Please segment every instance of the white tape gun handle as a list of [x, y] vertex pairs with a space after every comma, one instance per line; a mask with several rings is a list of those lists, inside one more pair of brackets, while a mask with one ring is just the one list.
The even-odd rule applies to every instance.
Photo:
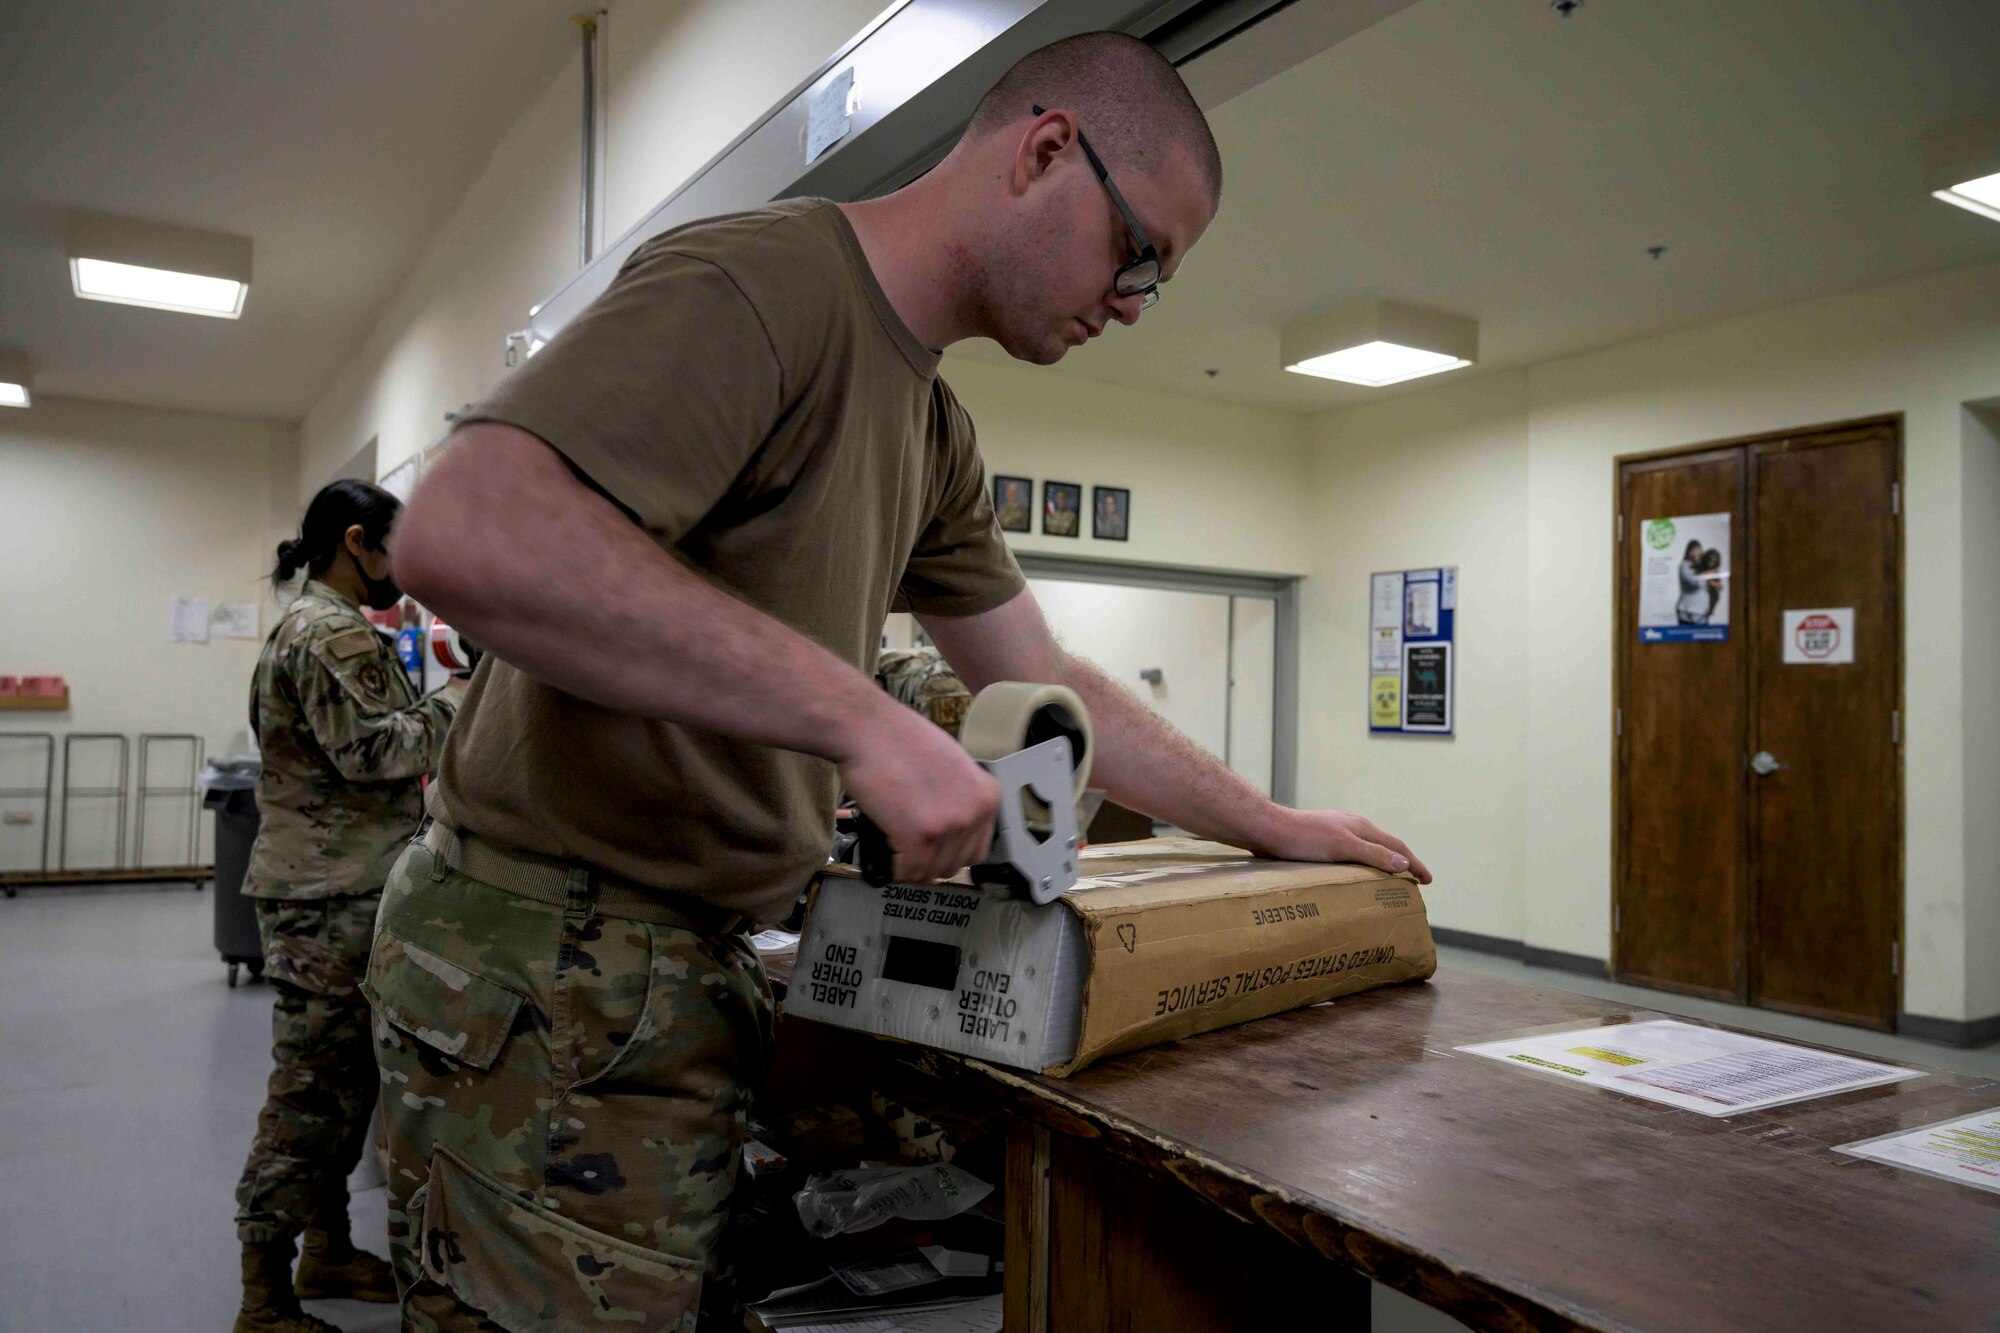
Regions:
[[[988, 860], [971, 868], [974, 883], [1001, 888], [1039, 904], [1050, 902], [1075, 884], [1081, 836], [1077, 821], [1077, 802], [1087, 785], [1093, 741], [1087, 712], [1078, 696], [1066, 687], [1005, 681], [988, 687], [974, 698], [960, 726], [960, 743], [1000, 784], [1001, 796]], [[890, 883], [893, 875], [893, 852], [884, 833], [862, 812], [858, 861], [865, 881], [878, 887]]]

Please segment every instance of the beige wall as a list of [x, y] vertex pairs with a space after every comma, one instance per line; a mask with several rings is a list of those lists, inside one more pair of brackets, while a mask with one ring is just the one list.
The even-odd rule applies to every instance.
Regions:
[[[195, 733], [213, 755], [250, 750], [245, 706], [259, 641], [218, 639], [202, 645], [168, 642], [169, 605], [176, 594], [259, 603], [267, 629], [274, 606], [258, 573], [270, 567], [278, 529], [297, 520], [288, 493], [274, 500], [274, 479], [286, 480], [294, 447], [291, 429], [267, 423], [42, 397], [29, 409], [0, 416], [0, 578], [0, 674], [61, 674], [69, 679], [73, 705], [68, 713], [0, 713], [0, 731], [55, 731], [59, 782], [62, 732]], [[32, 866], [39, 853], [41, 828], [0, 825], [0, 869]], [[76, 850], [83, 862], [111, 826], [108, 805], [78, 806]], [[148, 821], [156, 825], [187, 809], [161, 804]], [[32, 801], [0, 801], [0, 809], [39, 811]], [[0, 787], [18, 779], [11, 762]], [[136, 747], [128, 771], [136, 778]]]
[[1965, 631], [1961, 655], [1966, 678], [1964, 706], [1965, 820], [1964, 868], [1966, 904], [1965, 948], [1969, 1015], [2000, 1014], [2000, 702], [1992, 690], [1995, 662], [2000, 662], [2000, 399], [1963, 412], [1963, 547], [1962, 612]]
[[1025, 476], [1036, 480], [1036, 505], [1041, 505], [1041, 480], [1078, 482], [1087, 511], [1093, 484], [1132, 490], [1129, 541], [1094, 541], [1086, 511], [1079, 539], [1043, 536], [1038, 512], [1033, 533], [1008, 535], [1015, 550], [1257, 573], [1302, 573], [1309, 565], [1306, 425], [1291, 413], [1162, 396], [1014, 363], [999, 364], [948, 354], [942, 372], [972, 416], [989, 473]]
[[[1618, 455], [1886, 412], [1904, 414], [1906, 459], [1906, 1011], [1955, 1019], [1992, 1013], [2000, 938], [1985, 831], [1994, 775], [1967, 751], [2000, 691], [2000, 655], [1972, 620], [2000, 511], [1991, 459], [1967, 460], [1966, 403], [2000, 392], [2000, 265], [1921, 277], [1553, 362], [1514, 375], [1467, 382], [1316, 420], [1315, 512], [1363, 521], [1355, 540], [1328, 523], [1310, 600], [1333, 618], [1309, 631], [1304, 677], [1331, 690], [1325, 724], [1303, 737], [1305, 797], [1349, 801], [1417, 833], [1436, 833], [1439, 923], [1519, 937], [1536, 946], [1604, 958], [1609, 950], [1613, 474]], [[1425, 744], [1364, 734], [1364, 579], [1371, 569], [1455, 562], [1461, 565], [1459, 739]], [[1502, 855], [1490, 838], [1510, 839], [1520, 850]]]
[[[378, 469], [385, 473], [446, 434], [444, 415], [481, 396], [504, 374], [504, 338], [526, 323], [528, 309], [567, 281], [577, 268], [581, 55], [525, 103], [486, 167], [375, 327], [305, 417], [298, 488], [305, 499], [371, 438], [377, 439]], [[632, 0], [612, 7], [604, 31], [603, 191], [605, 236], [619, 235], [811, 72], [881, 10], [881, 0], [828, 0], [804, 6], [777, 0]]]
[[[1438, 924], [1518, 940], [1526, 930], [1523, 829], [1526, 817], [1524, 706], [1531, 660], [1521, 634], [1528, 586], [1528, 372], [1516, 370], [1317, 419], [1311, 481], [1313, 574], [1302, 586], [1300, 801], [1363, 812], [1411, 844], [1438, 878], [1426, 897]], [[1457, 567], [1455, 737], [1370, 736], [1366, 709], [1370, 573], [1449, 565]]]

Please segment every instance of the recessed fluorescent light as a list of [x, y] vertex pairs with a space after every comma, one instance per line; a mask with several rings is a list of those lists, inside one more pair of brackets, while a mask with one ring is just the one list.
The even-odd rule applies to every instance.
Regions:
[[244, 238], [92, 213], [72, 213], [68, 220], [67, 243], [75, 295], [83, 298], [230, 319], [241, 315], [251, 277], [251, 242]]
[[1284, 368], [1298, 373], [1373, 387], [1379, 387], [1472, 364], [1466, 359], [1377, 340], [1365, 344], [1311, 358]]
[[2000, 112], [1944, 125], [1924, 135], [1921, 145], [1924, 162], [1924, 184], [1934, 198], [1995, 221], [2000, 221]]
[[1286, 326], [1281, 332], [1281, 364], [1287, 371], [1371, 387], [1379, 387], [1470, 365], [1477, 357], [1477, 324], [1474, 320], [1390, 301], [1357, 302]]
[[2000, 172], [1979, 178], [1961, 182], [1951, 187], [1933, 191], [1933, 197], [1996, 221], [2000, 221]]
[[23, 407], [31, 406], [32, 375], [28, 359], [20, 353], [0, 349], [0, 406]]
[[72, 259], [74, 291], [80, 297], [182, 312], [233, 318], [240, 316], [247, 288], [244, 284], [230, 280], [88, 258]]

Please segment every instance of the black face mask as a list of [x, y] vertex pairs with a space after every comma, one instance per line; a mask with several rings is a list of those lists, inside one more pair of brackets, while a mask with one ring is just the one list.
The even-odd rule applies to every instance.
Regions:
[[402, 599], [404, 595], [392, 574], [378, 579], [367, 575], [365, 571], [359, 571], [364, 581], [366, 593], [365, 601], [370, 608], [377, 611], [387, 611], [395, 607]]

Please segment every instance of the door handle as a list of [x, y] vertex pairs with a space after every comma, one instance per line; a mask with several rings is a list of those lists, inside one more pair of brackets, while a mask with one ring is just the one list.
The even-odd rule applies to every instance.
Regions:
[[1760, 750], [1749, 762], [1753, 771], [1760, 775], [1766, 775], [1786, 769], [1790, 766], [1779, 761], [1767, 751]]

